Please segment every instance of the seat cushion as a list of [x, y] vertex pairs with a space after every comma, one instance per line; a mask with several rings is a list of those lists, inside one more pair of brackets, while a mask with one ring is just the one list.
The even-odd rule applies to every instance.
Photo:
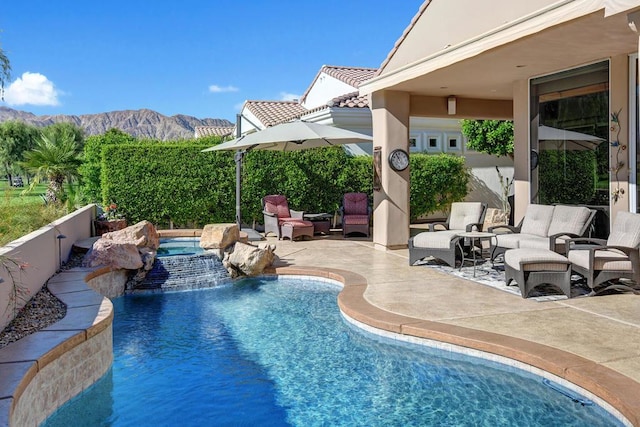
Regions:
[[368, 195], [365, 193], [346, 193], [343, 198], [343, 207], [345, 215], [368, 215]]
[[[595, 252], [594, 265], [593, 270], [598, 271], [606, 270], [609, 271], [632, 271], [632, 263], [624, 253], [614, 250], [599, 250]], [[577, 249], [569, 251], [568, 258], [573, 264], [585, 269], [589, 269], [589, 250], [581, 250]]]
[[369, 216], [365, 214], [366, 215], [345, 215], [343, 218], [343, 224], [348, 225], [367, 225], [369, 222]]
[[536, 249], [543, 249], [550, 250], [550, 245], [549, 238], [535, 235], [525, 234], [521, 234], [521, 238], [519, 244], [519, 248]]
[[483, 212], [483, 205], [479, 202], [456, 202], [452, 203], [451, 212], [449, 218], [449, 230], [466, 230], [466, 226], [469, 224], [479, 223]]
[[428, 232], [422, 232], [413, 237], [413, 243], [415, 247], [438, 249], [443, 249], [450, 248], [452, 240], [456, 238], [459, 231], [443, 230], [444, 231]]
[[505, 264], [517, 270], [522, 266], [523, 271], [566, 271], [568, 267], [567, 258], [548, 249], [511, 249], [506, 251], [504, 256]]
[[313, 227], [313, 223], [311, 221], [294, 218], [287, 218], [283, 219], [279, 219], [279, 225], [282, 226], [287, 225], [291, 226], [295, 228], [300, 227]]
[[640, 214], [622, 211], [617, 213], [613, 223], [611, 231], [607, 241], [607, 246], [620, 246], [632, 248], [638, 247], [640, 244]]
[[553, 215], [554, 207], [552, 206], [534, 204], [530, 204], [527, 209], [524, 217], [521, 229], [521, 233], [530, 234], [544, 237], [548, 236], [548, 231]]
[[548, 230], [547, 235], [553, 235], [561, 233], [570, 233], [578, 236], [582, 235], [585, 224], [591, 213], [589, 208], [577, 206], [573, 206], [555, 205], [551, 222]]
[[291, 216], [287, 200], [285, 196], [281, 195], [270, 195], [264, 197], [264, 210], [270, 213], [274, 214], [279, 218], [287, 218]]
[[509, 233], [505, 234], [498, 234], [491, 239], [493, 245], [499, 247], [513, 249], [519, 247], [520, 233]]

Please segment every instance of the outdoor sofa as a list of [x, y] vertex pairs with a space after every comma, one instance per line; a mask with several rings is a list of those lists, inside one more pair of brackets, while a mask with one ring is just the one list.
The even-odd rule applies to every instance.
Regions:
[[597, 211], [582, 206], [550, 205], [529, 204], [524, 217], [517, 226], [501, 225], [490, 227], [487, 231], [497, 234], [491, 239], [490, 258], [493, 262], [501, 254], [503, 255], [509, 249], [527, 248], [536, 249], [545, 249], [562, 254], [566, 253], [567, 241], [572, 238], [583, 237], [588, 233]]

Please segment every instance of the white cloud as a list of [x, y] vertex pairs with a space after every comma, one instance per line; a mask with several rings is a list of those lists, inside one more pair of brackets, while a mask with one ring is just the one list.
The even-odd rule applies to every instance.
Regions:
[[295, 101], [300, 100], [301, 96], [301, 95], [284, 92], [280, 92], [280, 100], [283, 101]]
[[26, 72], [9, 85], [5, 92], [4, 99], [8, 105], [20, 105], [55, 106], [60, 104], [58, 97], [61, 93], [47, 77], [39, 73]]
[[236, 87], [230, 85], [225, 87], [220, 86], [216, 85], [210, 85], [209, 88], [209, 92], [215, 93], [232, 92], [236, 92], [240, 90]]

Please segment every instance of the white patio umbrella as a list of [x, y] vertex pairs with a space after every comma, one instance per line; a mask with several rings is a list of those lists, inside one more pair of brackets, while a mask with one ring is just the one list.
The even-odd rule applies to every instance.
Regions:
[[235, 159], [236, 163], [236, 221], [239, 229], [241, 225], [241, 212], [240, 207], [241, 185], [241, 170], [242, 158], [247, 151], [258, 150], [295, 151], [300, 150], [346, 144], [369, 142], [373, 140], [371, 136], [331, 126], [297, 120], [292, 122], [283, 123], [249, 134], [244, 135], [240, 137], [206, 149], [201, 151], [236, 151]]
[[595, 149], [604, 139], [591, 135], [568, 130], [555, 128], [543, 125], [538, 127], [538, 141], [559, 141], [564, 143], [564, 149], [572, 150], [589, 149]]

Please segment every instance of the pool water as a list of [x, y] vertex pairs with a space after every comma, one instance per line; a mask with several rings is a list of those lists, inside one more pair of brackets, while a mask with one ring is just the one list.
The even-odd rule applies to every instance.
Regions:
[[201, 254], [205, 251], [199, 246], [200, 240], [197, 238], [165, 238], [160, 240], [160, 245], [157, 252], [157, 257], [192, 255]]
[[400, 343], [355, 329], [342, 318], [336, 303], [339, 286], [325, 282], [290, 278], [273, 279], [247, 279], [205, 290], [126, 296], [114, 300], [114, 365], [99, 382], [65, 405], [46, 421], [45, 426], [146, 426], [166, 425], [299, 426], [614, 426], [622, 424], [596, 405], [583, 406], [544, 384], [541, 378], [497, 363], [416, 345]]

